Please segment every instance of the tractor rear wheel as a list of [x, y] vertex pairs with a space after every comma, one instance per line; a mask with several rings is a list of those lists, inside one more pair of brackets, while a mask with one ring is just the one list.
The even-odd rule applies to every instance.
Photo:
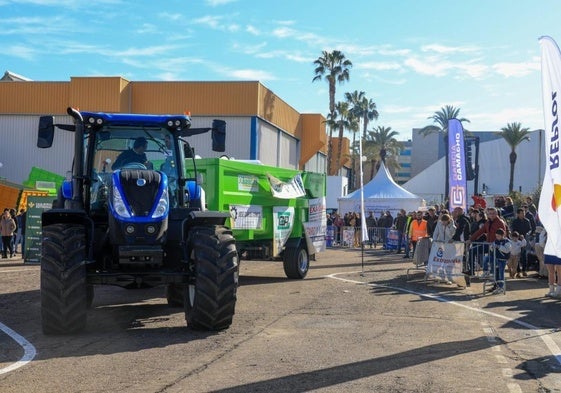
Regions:
[[185, 288], [184, 294], [185, 298], [185, 317], [189, 327], [199, 330], [220, 330], [228, 328], [232, 322], [237, 297], [238, 277], [238, 256], [235, 244], [235, 240], [230, 229], [222, 226], [213, 226], [211, 227], [195, 227], [190, 231], [187, 243], [190, 267], [193, 273], [189, 283]]
[[41, 275], [40, 282], [42, 331], [46, 334], [61, 334], [77, 332], [85, 328], [86, 324], [88, 299], [88, 287], [86, 281], [85, 248], [86, 240], [84, 227], [76, 224], [55, 224], [43, 226], [43, 237], [41, 261]]

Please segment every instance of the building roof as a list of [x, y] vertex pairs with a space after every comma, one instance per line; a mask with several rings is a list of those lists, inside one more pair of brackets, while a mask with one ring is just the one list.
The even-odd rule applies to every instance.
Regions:
[[0, 78], [0, 81], [14, 81], [18, 82], [25, 81], [30, 81], [32, 80], [28, 78], [18, 74], [12, 72], [8, 70], [6, 70], [2, 78]]

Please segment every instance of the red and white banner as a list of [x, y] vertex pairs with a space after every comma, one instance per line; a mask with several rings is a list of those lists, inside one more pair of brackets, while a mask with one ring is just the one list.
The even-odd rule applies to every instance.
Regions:
[[539, 39], [541, 47], [542, 87], [545, 127], [545, 173], [539, 203], [539, 218], [547, 233], [547, 240], [545, 248], [545, 263], [554, 264], [561, 264], [561, 188], [560, 145], [559, 137], [561, 102], [561, 53], [555, 41], [551, 37], [545, 36]]

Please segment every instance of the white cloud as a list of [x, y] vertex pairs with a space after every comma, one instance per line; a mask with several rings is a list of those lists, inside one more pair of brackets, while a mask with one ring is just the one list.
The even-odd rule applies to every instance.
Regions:
[[170, 21], [179, 21], [183, 19], [185, 17], [184, 16], [178, 13], [163, 12], [158, 14], [158, 17], [165, 20]]
[[210, 6], [213, 7], [219, 6], [235, 2], [236, 0], [205, 0], [205, 3]]
[[478, 51], [479, 48], [472, 46], [462, 46], [454, 47], [437, 44], [430, 44], [421, 46], [421, 51], [426, 52], [434, 52], [442, 54], [465, 53]]
[[261, 34], [260, 30], [255, 27], [251, 25], [247, 25], [245, 31], [253, 35], [259, 36]]
[[473, 78], [478, 79], [482, 78], [487, 75], [489, 71], [489, 67], [483, 64], [458, 64], [457, 63], [456, 68], [464, 72], [469, 76]]
[[541, 66], [539, 60], [533, 59], [534, 60], [529, 62], [513, 63], [506, 63], [508, 62], [497, 63], [492, 66], [493, 70], [499, 74], [506, 77], [520, 77], [525, 76], [532, 73], [536, 71], [541, 71]]
[[259, 81], [272, 80], [277, 80], [272, 74], [267, 71], [262, 70], [246, 69], [239, 69], [237, 70], [230, 70], [226, 71], [226, 74], [231, 77], [244, 80], [255, 80]]
[[303, 55], [298, 52], [285, 50], [275, 50], [273, 51], [264, 51], [254, 52], [257, 58], [269, 59], [278, 58], [289, 60], [299, 63], [307, 63], [312, 64], [315, 58], [308, 56]]
[[247, 44], [234, 43], [232, 49], [233, 49], [242, 53], [250, 55], [255, 55], [259, 57], [267, 57], [265, 56], [260, 56], [264, 53], [263, 51], [267, 46], [267, 42], [262, 42], [260, 43], [251, 45]]
[[221, 25], [220, 22], [222, 21], [223, 17], [219, 16], [207, 15], [202, 17], [194, 19], [192, 23], [205, 25], [214, 29], [218, 29]]
[[139, 34], [156, 34], [159, 32], [159, 28], [156, 25], [148, 23], [145, 23], [143, 24], [135, 31]]
[[26, 46], [20, 45], [14, 45], [3, 49], [3, 53], [6, 55], [19, 58], [26, 60], [33, 60], [37, 52], [32, 48]]
[[529, 127], [533, 129], [543, 128], [543, 108], [539, 107], [510, 107], [495, 111], [485, 112], [477, 111], [475, 114], [468, 116], [472, 123], [470, 129], [481, 131], [493, 130], [498, 131], [509, 123], [516, 122], [520, 122], [523, 127]]
[[0, 2], [0, 5], [13, 3], [22, 4], [28, 4], [40, 6], [57, 6], [57, 7], [74, 9], [84, 7], [91, 7], [96, 5], [94, 4], [121, 4], [123, 0], [10, 0]]
[[194, 19], [193, 23], [197, 24], [206, 25], [206, 26], [216, 30], [225, 31], [235, 32], [241, 29], [238, 24], [232, 23], [227, 22], [223, 16], [213, 15], [207, 15], [202, 17]]
[[70, 25], [65, 18], [56, 16], [48, 19], [37, 17], [20, 17], [0, 19], [0, 35], [20, 35], [24, 36], [29, 35], [39, 35], [43, 36], [55, 33], [73, 32], [78, 31], [77, 27], [70, 23]]
[[404, 64], [419, 74], [437, 76], [442, 76], [447, 75], [449, 71], [454, 67], [450, 62], [446, 61], [439, 57], [430, 56], [422, 59], [415, 57], [410, 57], [405, 60]]
[[355, 69], [376, 70], [380, 71], [383, 70], [401, 70], [402, 66], [399, 63], [395, 62], [370, 61], [365, 61], [367, 62], [362, 62], [354, 64], [353, 65]]

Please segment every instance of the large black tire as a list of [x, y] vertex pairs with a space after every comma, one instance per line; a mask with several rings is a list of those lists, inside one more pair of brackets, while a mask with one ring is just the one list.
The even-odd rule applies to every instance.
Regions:
[[40, 281], [41, 297], [41, 311], [42, 329], [44, 334], [63, 334], [77, 332], [85, 328], [86, 324], [88, 299], [88, 290], [86, 282], [85, 248], [86, 240], [84, 227], [73, 224], [54, 224], [43, 227], [43, 237], [41, 261], [41, 277]]
[[296, 247], [286, 248], [283, 253], [283, 265], [285, 273], [288, 278], [297, 279], [302, 279], [306, 277], [309, 267], [309, 256], [306, 248], [302, 243]]
[[215, 226], [211, 227], [195, 227], [190, 231], [187, 244], [189, 255], [189, 261], [194, 275], [184, 291], [185, 299], [185, 316], [188, 326], [197, 330], [220, 330], [228, 328], [232, 323], [237, 297], [238, 278], [239, 274], [238, 265], [238, 256], [235, 244], [235, 240], [230, 230], [222, 226]]
[[170, 307], [184, 307], [184, 286], [179, 284], [171, 283], [166, 286], [166, 296], [167, 302]]

